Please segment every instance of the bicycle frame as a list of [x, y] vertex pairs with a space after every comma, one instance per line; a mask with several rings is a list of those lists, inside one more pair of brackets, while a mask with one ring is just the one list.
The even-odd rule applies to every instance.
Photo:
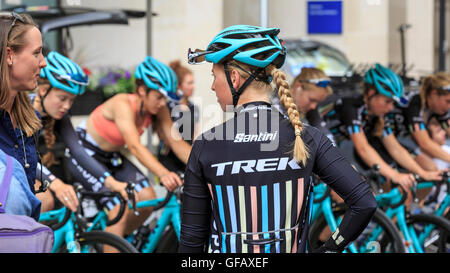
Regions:
[[[397, 207], [393, 208], [389, 207], [385, 212], [387, 216], [391, 219], [396, 218], [396, 223], [400, 231], [403, 235], [405, 242], [407, 248], [410, 253], [417, 253], [415, 252], [423, 253], [423, 250], [420, 245], [416, 235], [413, 231], [408, 228], [406, 221], [406, 215], [405, 213], [406, 209], [403, 203]], [[377, 203], [381, 206], [388, 204], [395, 204], [399, 202], [402, 198], [402, 194], [398, 188], [393, 188], [390, 192], [381, 194], [375, 196]]]
[[[401, 205], [395, 208], [389, 207], [385, 212], [388, 217], [392, 219], [395, 217], [396, 219], [396, 223], [400, 230], [403, 235], [407, 248], [410, 253], [424, 253], [422, 246], [424, 244], [425, 240], [432, 231], [434, 229], [434, 225], [431, 224], [426, 226], [423, 232], [418, 236], [415, 231], [413, 226], [407, 224], [407, 218], [405, 205], [401, 203]], [[402, 196], [398, 188], [393, 188], [390, 192], [377, 195], [376, 197], [377, 203], [383, 205], [387, 203], [390, 204], [396, 204], [401, 200]], [[439, 209], [435, 211], [434, 215], [442, 216], [446, 208], [449, 204], [450, 198], [447, 193], [447, 195], [444, 200], [440, 205]], [[417, 188], [420, 189], [432, 186], [432, 183], [420, 183]]]
[[[176, 196], [172, 195], [169, 201], [164, 208], [161, 216], [158, 220], [156, 226], [150, 234], [147, 242], [142, 248], [141, 252], [146, 253], [152, 253], [157, 246], [162, 236], [165, 229], [168, 225], [172, 224], [178, 240], [180, 240], [180, 235], [181, 219], [180, 210], [181, 208]], [[137, 208], [141, 208], [153, 206], [165, 199], [161, 198], [157, 199], [142, 201], [137, 203]]]
[[[69, 219], [65, 225], [58, 229], [54, 231], [54, 237], [55, 239], [52, 251], [54, 253], [61, 248], [64, 243], [66, 243], [66, 246], [69, 253], [80, 253], [80, 249], [76, 242], [75, 237], [76, 232], [73, 220]], [[58, 219], [58, 221], [62, 221], [64, 217], [66, 210], [65, 206], [60, 209], [42, 213], [40, 216], [39, 221], [42, 222]]]
[[[142, 247], [141, 252], [146, 253], [152, 253], [157, 246], [163, 234], [166, 227], [171, 224], [174, 228], [174, 230], [177, 236], [178, 240], [180, 239], [180, 229], [181, 225], [180, 206], [175, 195], [172, 195], [168, 203], [163, 208], [162, 214], [159, 218], [155, 227], [148, 237], [148, 242]], [[107, 213], [104, 211], [100, 211], [94, 219], [91, 224], [87, 231], [98, 230], [105, 230], [108, 219]], [[154, 207], [164, 200], [164, 198], [154, 199], [141, 201], [136, 204], [136, 209], [150, 207]], [[133, 236], [131, 235], [126, 238], [129, 242], [133, 242]], [[130, 203], [129, 204], [129, 209], [133, 209]]]
[[[327, 196], [323, 201], [319, 203], [313, 204], [311, 220], [311, 224], [315, 220], [322, 214], [323, 214], [327, 223], [330, 228], [331, 232], [334, 233], [340, 223], [340, 218], [337, 222], [333, 213], [332, 206], [331, 197]], [[314, 187], [314, 196], [319, 195], [317, 196], [322, 196], [325, 194], [327, 186], [322, 183]], [[358, 253], [356, 248], [352, 242], [347, 248], [349, 249], [351, 253]]]

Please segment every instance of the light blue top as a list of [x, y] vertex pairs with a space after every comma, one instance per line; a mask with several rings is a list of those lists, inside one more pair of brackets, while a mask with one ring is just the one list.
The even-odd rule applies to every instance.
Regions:
[[[41, 207], [41, 201], [31, 192], [30, 187], [28, 183], [27, 177], [24, 171], [22, 166], [15, 158], [11, 157], [13, 160], [13, 174], [12, 179], [6, 201], [4, 209], [7, 214], [22, 215], [30, 216], [31, 217], [38, 221], [40, 213]], [[3, 176], [5, 172], [6, 168], [6, 154], [0, 149], [0, 187], [2, 184]]]

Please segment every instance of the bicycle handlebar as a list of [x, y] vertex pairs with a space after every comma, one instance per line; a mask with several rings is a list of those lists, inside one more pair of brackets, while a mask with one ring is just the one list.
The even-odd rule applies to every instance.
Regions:
[[[74, 183], [74, 187], [80, 201], [80, 207], [81, 205], [81, 200], [85, 197], [91, 197], [97, 201], [101, 198], [108, 197], [116, 197], [119, 199], [120, 203], [119, 213], [117, 214], [115, 218], [112, 219], [107, 221], [106, 225], [109, 226], [116, 224], [122, 217], [125, 211], [126, 206], [126, 202], [123, 198], [120, 193], [116, 192], [91, 192], [85, 191], [82, 185], [78, 183]], [[132, 186], [134, 190], [134, 185], [132, 185]], [[80, 214], [82, 213], [77, 213]]]

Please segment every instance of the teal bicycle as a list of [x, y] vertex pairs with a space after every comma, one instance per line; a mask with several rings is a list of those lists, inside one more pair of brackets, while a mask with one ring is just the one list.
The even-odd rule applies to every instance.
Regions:
[[[173, 192], [167, 192], [166, 197], [136, 202], [134, 194], [134, 184], [128, 184], [127, 191], [129, 199], [128, 208], [137, 213], [137, 209], [151, 207], [153, 208], [152, 216], [158, 210], [163, 208], [161, 215], [156, 219], [150, 216], [145, 223], [131, 234], [125, 238], [127, 242], [131, 244], [139, 251], [144, 253], [161, 252], [177, 252], [180, 235], [181, 219], [181, 203], [182, 187]], [[102, 231], [108, 226], [114, 224], [122, 217], [126, 204], [120, 196], [116, 195], [120, 202], [120, 207], [118, 215], [113, 220], [108, 220], [108, 215], [106, 211], [101, 210], [90, 220], [86, 231], [89, 232], [98, 230]], [[91, 193], [80, 197], [80, 203], [84, 197], [92, 197], [96, 193]]]
[[[401, 232], [405, 247], [409, 253], [433, 253], [437, 252], [442, 253], [450, 253], [450, 221], [442, 216], [449, 204], [448, 194], [439, 208], [434, 214], [424, 213], [411, 214], [405, 207], [404, 202], [407, 197], [407, 193], [396, 187], [386, 193], [381, 192], [375, 196], [379, 207], [384, 209], [386, 214], [389, 218], [394, 219], [396, 224]], [[437, 183], [448, 183], [448, 176], [444, 175], [443, 181], [427, 181], [416, 178], [417, 184], [412, 190], [414, 200], [417, 201], [415, 190], [433, 186]], [[380, 185], [382, 177], [378, 175], [376, 184]]]
[[[393, 223], [382, 210], [378, 208], [367, 227], [356, 240], [349, 244], [344, 252], [357, 253], [387, 252], [400, 253], [404, 253], [405, 251], [400, 233]], [[312, 249], [318, 248], [337, 228], [341, 220], [347, 209], [346, 204], [334, 202], [330, 195], [331, 190], [326, 184], [321, 183], [314, 187], [314, 195], [316, 198], [313, 202], [313, 207], [311, 221], [312, 222], [309, 234], [309, 239]], [[323, 239], [324, 234], [329, 234]]]
[[[113, 234], [99, 230], [88, 230], [86, 220], [83, 216], [81, 205], [80, 204], [75, 213], [64, 207], [60, 209], [42, 213], [40, 217], [39, 221], [48, 224], [54, 231], [54, 245], [52, 251], [54, 253], [66, 252], [73, 253], [100, 253], [104, 252], [104, 248], [108, 247], [114, 251], [122, 253], [139, 253], [128, 241], [123, 238]], [[100, 193], [91, 193], [83, 192], [81, 185], [74, 185], [78, 198], [80, 199], [89, 194], [99, 196]], [[101, 197], [108, 197], [117, 196], [116, 193], [101, 193]], [[113, 219], [108, 224], [113, 224], [121, 218]]]

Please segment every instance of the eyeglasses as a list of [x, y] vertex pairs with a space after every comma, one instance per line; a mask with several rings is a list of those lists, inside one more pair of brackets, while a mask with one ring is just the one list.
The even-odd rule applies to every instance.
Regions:
[[18, 20], [23, 23], [25, 23], [25, 19], [20, 15], [13, 11], [14, 12], [8, 13], [10, 12], [0, 12], [0, 17], [8, 17], [13, 18], [13, 20], [11, 24], [10, 28], [8, 32], [8, 36], [7, 37], [9, 38], [11, 32], [16, 23], [17, 19]]
[[319, 78], [319, 79], [301, 80], [299, 81], [302, 82], [310, 83], [314, 84], [319, 87], [325, 88], [331, 85], [331, 83], [330, 79], [326, 78]]
[[70, 74], [58, 75], [54, 76], [59, 80], [66, 80], [70, 82], [84, 86], [87, 86], [89, 82], [88, 77], [80, 74], [72, 74], [68, 73]]
[[190, 47], [188, 50], [188, 63], [194, 65], [201, 64], [206, 62], [205, 57], [205, 55], [215, 52], [213, 51], [207, 51], [199, 49], [197, 49], [194, 51], [190, 50], [192, 49]]

